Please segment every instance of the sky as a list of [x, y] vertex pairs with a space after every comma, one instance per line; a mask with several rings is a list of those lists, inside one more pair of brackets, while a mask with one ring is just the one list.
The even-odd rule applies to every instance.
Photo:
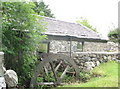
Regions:
[[42, 0], [46, 3], [45, 4], [49, 5], [49, 7], [54, 15], [55, 15], [56, 19], [69, 22], [75, 22], [80, 18], [82, 17], [87, 19], [92, 26], [96, 28], [99, 33], [100, 34], [105, 38], [107, 38], [107, 35], [109, 31], [113, 29], [118, 27], [118, 3], [120, 0]]

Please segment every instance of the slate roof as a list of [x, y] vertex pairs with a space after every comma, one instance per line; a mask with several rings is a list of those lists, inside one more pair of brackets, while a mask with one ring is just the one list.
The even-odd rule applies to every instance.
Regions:
[[57, 36], [64, 37], [70, 36], [68, 37], [74, 37], [80, 39], [87, 39], [88, 41], [92, 39], [93, 41], [97, 40], [95, 41], [106, 41], [106, 40], [101, 38], [98, 34], [99, 33], [97, 33], [86, 27], [80, 24], [68, 22], [57, 20], [53, 18], [46, 17], [45, 16], [43, 20], [48, 23], [47, 28], [48, 28], [44, 34], [51, 36], [55, 36], [53, 37]]

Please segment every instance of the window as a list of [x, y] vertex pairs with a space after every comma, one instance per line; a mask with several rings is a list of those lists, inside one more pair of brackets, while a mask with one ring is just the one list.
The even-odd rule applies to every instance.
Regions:
[[48, 52], [48, 44], [46, 43], [39, 43], [38, 50], [36, 51], [46, 53]]
[[83, 42], [78, 42], [77, 45], [77, 50], [78, 52], [82, 52], [83, 50]]

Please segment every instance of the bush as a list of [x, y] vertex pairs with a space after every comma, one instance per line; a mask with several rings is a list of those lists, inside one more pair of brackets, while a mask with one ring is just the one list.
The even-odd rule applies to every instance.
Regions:
[[44, 22], [42, 22], [42, 21], [38, 23], [38, 19], [41, 20], [42, 20], [42, 18], [37, 16], [33, 9], [35, 6], [33, 2], [3, 2], [2, 4], [3, 8], [2, 6], [3, 14], [2, 12], [3, 18], [2, 28], [3, 34], [2, 34], [3, 39], [4, 39], [2, 43], [3, 43], [3, 50], [5, 54], [5, 67], [8, 69], [12, 69], [16, 71], [18, 75], [19, 81], [19, 85], [24, 86], [29, 86], [29, 83], [32, 76], [32, 72], [34, 67], [37, 60], [37, 58], [35, 52], [38, 44], [45, 36], [40, 35], [45, 29]]
[[80, 74], [80, 80], [83, 82], [87, 82], [91, 77], [91, 72], [82, 72], [84, 71], [80, 72], [79, 76]]
[[117, 28], [113, 30], [108, 33], [108, 36], [111, 41], [115, 42], [119, 42], [120, 44], [120, 28]]

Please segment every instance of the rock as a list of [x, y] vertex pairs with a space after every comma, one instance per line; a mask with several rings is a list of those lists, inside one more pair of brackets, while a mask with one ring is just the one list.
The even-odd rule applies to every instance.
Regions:
[[85, 64], [81, 63], [79, 64], [82, 66]]
[[0, 89], [2, 89], [6, 88], [6, 85], [4, 77], [0, 77]]
[[100, 62], [98, 61], [96, 61], [96, 66], [99, 66], [100, 64]]
[[97, 58], [92, 58], [92, 61], [97, 61]]
[[87, 61], [91, 60], [91, 58], [89, 57], [84, 57], [84, 60]]
[[112, 57], [110, 56], [108, 56], [108, 60], [112, 60]]
[[118, 59], [114, 58], [112, 58], [113, 61], [114, 59], [114, 61]]
[[12, 70], [7, 70], [5, 74], [4, 75], [5, 80], [7, 85], [9, 86], [7, 87], [12, 87], [17, 86], [18, 82], [18, 78], [16, 72]]
[[116, 60], [116, 62], [120, 63], [120, 60]]
[[108, 58], [105, 56], [103, 56], [103, 59], [106, 60]]
[[87, 71], [89, 71], [93, 69], [94, 66], [95, 68], [95, 64], [92, 62], [86, 62], [85, 64]]
[[93, 57], [94, 59], [96, 56], [96, 54], [94, 54]]
[[79, 60], [75, 60], [77, 64], [78, 63], [81, 62]]

